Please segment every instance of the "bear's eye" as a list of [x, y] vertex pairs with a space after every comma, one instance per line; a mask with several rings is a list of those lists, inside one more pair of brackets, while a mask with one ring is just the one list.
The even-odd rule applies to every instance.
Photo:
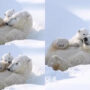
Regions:
[[17, 19], [15, 18], [14, 18], [15, 20]]
[[15, 64], [18, 65], [18, 63]]
[[87, 34], [82, 34], [85, 35]]

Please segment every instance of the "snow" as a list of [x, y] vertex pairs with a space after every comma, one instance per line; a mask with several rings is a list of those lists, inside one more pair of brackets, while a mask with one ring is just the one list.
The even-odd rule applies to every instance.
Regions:
[[69, 69], [68, 70], [63, 72], [59, 71], [56, 71], [52, 70], [52, 68], [46, 66], [46, 71], [47, 71], [45, 76], [46, 78], [46, 90], [90, 90], [90, 82], [89, 78], [90, 74], [90, 65], [80, 65]]
[[32, 85], [26, 84], [28, 85], [17, 85], [11, 86], [3, 90], [45, 90], [44, 86], [36, 85], [34, 85], [30, 84]]

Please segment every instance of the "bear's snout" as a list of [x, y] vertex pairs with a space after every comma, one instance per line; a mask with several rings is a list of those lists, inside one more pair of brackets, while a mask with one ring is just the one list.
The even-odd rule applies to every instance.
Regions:
[[10, 68], [7, 68], [8, 71], [10, 71]]
[[11, 64], [11, 61], [8, 61], [9, 64]]
[[85, 36], [84, 41], [88, 41], [88, 38], [86, 37]]

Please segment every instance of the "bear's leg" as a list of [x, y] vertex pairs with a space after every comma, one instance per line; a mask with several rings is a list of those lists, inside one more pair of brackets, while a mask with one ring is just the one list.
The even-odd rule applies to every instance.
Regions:
[[88, 64], [87, 59], [86, 55], [87, 57], [87, 55], [84, 54], [86, 53], [80, 52], [75, 55], [69, 58], [69, 61], [71, 65], [71, 67], [78, 65], [84, 64]]
[[66, 61], [59, 57], [60, 56], [55, 55], [53, 56], [52, 56], [48, 62], [48, 66], [51, 66], [54, 70], [58, 70], [65, 71], [67, 68], [68, 70], [68, 63], [66, 63]]
[[7, 35], [6, 37], [7, 39], [7, 43], [9, 41], [16, 40], [20, 40], [25, 38], [25, 36], [23, 32], [19, 30], [15, 29], [11, 30]]
[[58, 39], [54, 41], [53, 42], [52, 44], [53, 46], [54, 47], [57, 49], [65, 49], [69, 47], [69, 41], [66, 39]]

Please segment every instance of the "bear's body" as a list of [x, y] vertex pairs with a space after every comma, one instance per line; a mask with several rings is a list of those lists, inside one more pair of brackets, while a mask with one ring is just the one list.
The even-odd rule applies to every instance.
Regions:
[[69, 45], [72, 46], [77, 47], [81, 46], [83, 42], [82, 43], [83, 39], [84, 38], [89, 34], [87, 30], [83, 28], [81, 29], [77, 32], [75, 36], [72, 37], [69, 41]]
[[8, 67], [8, 71], [3, 72], [0, 74], [4, 74], [2, 75], [4, 76], [0, 75], [0, 79], [2, 76], [2, 78], [6, 75], [7, 75], [5, 79], [4, 77], [4, 80], [0, 81], [0, 90], [8, 86], [15, 84], [22, 84], [26, 83], [26, 81], [28, 78], [32, 70], [32, 63], [31, 59], [26, 56], [19, 56], [13, 60], [12, 64]]
[[33, 21], [32, 23], [32, 18], [30, 14], [28, 12], [24, 11], [16, 13], [13, 15], [12, 16], [7, 23], [8, 25], [9, 26], [4, 26], [0, 27], [0, 44], [5, 44], [3, 43], [8, 42], [14, 40], [18, 40], [27, 38], [27, 37], [29, 33], [32, 29], [32, 25]]
[[86, 42], [85, 40], [82, 47], [70, 47], [66, 49], [62, 50], [56, 50], [52, 52], [53, 51], [49, 52], [51, 51], [47, 52], [46, 59], [46, 64], [49, 66], [53, 67], [53, 69], [58, 70], [58, 69], [63, 71], [69, 68], [70, 67], [71, 67], [82, 64], [90, 64], [90, 45], [86, 45], [85, 41]]

